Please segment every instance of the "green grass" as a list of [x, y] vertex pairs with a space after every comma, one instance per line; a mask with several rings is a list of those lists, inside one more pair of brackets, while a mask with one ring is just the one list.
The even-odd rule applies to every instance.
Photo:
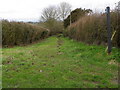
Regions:
[[3, 72], [2, 80], [3, 88], [96, 88], [101, 87], [108, 88], [106, 87], [113, 88], [117, 88], [118, 86], [117, 79], [118, 81], [118, 62], [119, 58], [118, 56], [118, 52], [116, 48], [113, 48], [113, 51], [111, 55], [107, 55], [105, 52], [105, 48], [103, 46], [99, 46], [91, 45], [89, 46], [83, 43], [77, 42], [73, 40], [71, 40], [67, 38], [62, 37], [58, 38], [54, 36], [47, 39], [41, 42], [36, 44], [23, 47], [6, 48], [2, 49], [4, 51], [2, 52], [3, 58], [3, 69], [2, 74]]

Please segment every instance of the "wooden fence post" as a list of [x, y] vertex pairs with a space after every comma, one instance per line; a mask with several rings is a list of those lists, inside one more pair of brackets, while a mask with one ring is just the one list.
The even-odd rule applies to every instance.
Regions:
[[110, 7], [106, 7], [106, 11], [107, 21], [107, 27], [108, 39], [108, 51], [107, 49], [108, 54], [110, 54], [112, 50], [112, 46], [111, 37], [111, 31], [110, 18]]

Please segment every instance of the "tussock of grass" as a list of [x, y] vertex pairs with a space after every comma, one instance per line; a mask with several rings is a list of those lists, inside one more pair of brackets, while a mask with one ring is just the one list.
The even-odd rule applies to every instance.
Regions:
[[[61, 37], [55, 38], [57, 37], [51, 37], [47, 39], [40, 43], [25, 47], [5, 48], [3, 50], [3, 88], [55, 88], [66, 88], [64, 87], [71, 88], [95, 88], [99, 87], [110, 88], [117, 88], [118, 86], [117, 79], [118, 81], [118, 65], [116, 64], [109, 64], [109, 60], [110, 61], [114, 58], [118, 64], [117, 59], [119, 58], [115, 56], [118, 53], [116, 48], [113, 49], [112, 55], [107, 55], [105, 52], [105, 48], [101, 46], [92, 45], [90, 46], [83, 43], [79, 43], [70, 39]], [[62, 54], [57, 54], [60, 53]]]

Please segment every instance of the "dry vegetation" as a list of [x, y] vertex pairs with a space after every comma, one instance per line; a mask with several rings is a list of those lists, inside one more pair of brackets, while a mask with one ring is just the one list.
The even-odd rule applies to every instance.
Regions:
[[10, 46], [18, 45], [29, 44], [34, 42], [38, 40], [40, 40], [48, 36], [49, 32], [49, 31], [40, 27], [36, 25], [26, 23], [20, 22], [10, 22], [3, 20], [2, 23], [2, 43], [3, 47]]
[[55, 35], [63, 32], [64, 26], [63, 27], [63, 22], [62, 21], [58, 21], [54, 19], [52, 19], [48, 20], [49, 21], [39, 23], [38, 25], [46, 28], [50, 30], [50, 35]]
[[[104, 14], [94, 14], [86, 16], [85, 16], [81, 18], [76, 22], [72, 24], [72, 25], [68, 27], [65, 34], [67, 35], [65, 36], [69, 36], [69, 37], [74, 39], [80, 41], [90, 44], [94, 44], [101, 45], [99, 44], [106, 45], [107, 43], [107, 30], [106, 25], [107, 27], [106, 22], [106, 14], [102, 13]], [[113, 45], [117, 47], [120, 47], [120, 30], [118, 26], [120, 18], [117, 18], [117, 13], [113, 11], [112, 13], [111, 11], [111, 22], [112, 34], [116, 29], [116, 33], [113, 39]]]

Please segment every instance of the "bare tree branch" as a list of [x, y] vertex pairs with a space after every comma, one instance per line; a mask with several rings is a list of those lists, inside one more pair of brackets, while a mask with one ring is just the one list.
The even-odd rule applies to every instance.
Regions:
[[54, 6], [50, 6], [47, 8], [43, 9], [43, 11], [41, 17], [42, 21], [46, 21], [50, 19], [53, 19], [58, 20], [59, 19], [59, 15], [56, 7]]
[[58, 8], [59, 13], [62, 20], [64, 20], [70, 13], [71, 9], [71, 5], [69, 3], [64, 2], [60, 3], [60, 4]]

